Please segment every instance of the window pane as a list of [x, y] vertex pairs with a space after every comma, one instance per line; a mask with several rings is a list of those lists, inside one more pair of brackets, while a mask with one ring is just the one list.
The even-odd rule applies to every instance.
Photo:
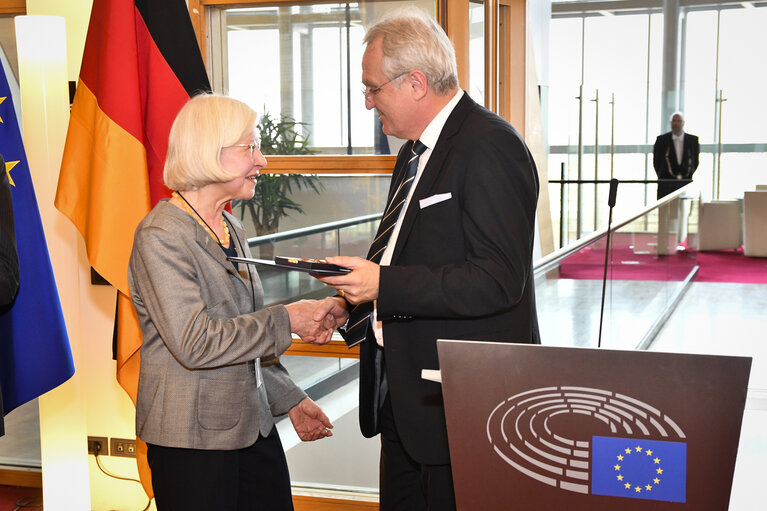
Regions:
[[[548, 135], [551, 151], [549, 159], [549, 178], [554, 181], [563, 178], [573, 180], [578, 178], [578, 143], [580, 134], [583, 144], [580, 171], [581, 178], [607, 180], [614, 176], [622, 180], [640, 180], [655, 176], [646, 152], [658, 133], [662, 58], [662, 15], [642, 13], [607, 16], [565, 17], [552, 19], [550, 35], [550, 74]], [[580, 224], [584, 233], [606, 226], [607, 185], [586, 184], [580, 187]], [[566, 226], [563, 235], [565, 242], [577, 236], [576, 220], [579, 214], [578, 187], [572, 184], [564, 187], [564, 196], [560, 195], [561, 185], [553, 185], [550, 191], [553, 197], [562, 200], [562, 205], [552, 203], [552, 217], [563, 221]], [[639, 184], [628, 187], [623, 185], [618, 207], [635, 208], [656, 197], [654, 188]], [[583, 82], [582, 130], [579, 135], [579, 94]], [[615, 157], [610, 157], [610, 143], [614, 143]], [[595, 159], [595, 143], [599, 144], [599, 158]], [[559, 235], [560, 227], [555, 225], [555, 231]]]
[[306, 5], [281, 3], [279, 7], [261, 7], [226, 9], [220, 10], [222, 27], [226, 35], [226, 48], [220, 56], [226, 76], [222, 83], [228, 83], [228, 94], [244, 101], [261, 114], [265, 111], [278, 120], [283, 116], [300, 122], [299, 130], [315, 154], [395, 154], [401, 141], [382, 135], [379, 121], [373, 111], [366, 110], [361, 90], [361, 60], [364, 47], [362, 41], [365, 29], [387, 12], [404, 4], [415, 4], [434, 15], [435, 3], [431, 0], [419, 0], [415, 2], [395, 1]]
[[[550, 34], [550, 69], [549, 112], [552, 120], [549, 124], [548, 140], [551, 145], [577, 145], [578, 137], [578, 103], [577, 99], [581, 77], [581, 38], [582, 20], [578, 18], [552, 19]], [[556, 166], [557, 174], [560, 166]]]
[[[709, 144], [714, 142], [714, 119], [716, 90], [716, 53], [717, 15], [716, 11], [690, 12], [687, 17], [685, 64], [684, 108], [685, 118], [685, 130], [698, 136], [701, 144]], [[664, 122], [665, 132], [670, 129], [667, 118]]]
[[[648, 14], [636, 15], [586, 17], [584, 92], [585, 99], [594, 100], [599, 89], [599, 143], [610, 143], [611, 109], [609, 104], [611, 95], [615, 94], [615, 142], [619, 144], [634, 144], [645, 142], [648, 48]], [[584, 142], [593, 143], [595, 135], [595, 104], [591, 103], [587, 108], [584, 103]], [[661, 54], [654, 61], [660, 70]], [[616, 40], [616, 34], [622, 35]]]
[[767, 79], [767, 69], [764, 64], [767, 54], [767, 32], [764, 28], [767, 24], [767, 6], [759, 8], [723, 10], [721, 15], [719, 68], [720, 86], [726, 99], [722, 111], [722, 143], [756, 143], [763, 144], [767, 139], [767, 126], [764, 121], [764, 116], [754, 114], [767, 112], [767, 94], [765, 94], [765, 83]]
[[484, 105], [485, 101], [485, 32], [484, 3], [480, 1], [471, 1], [469, 5], [469, 28], [470, 32], [469, 47], [469, 65], [470, 95], [479, 105]]

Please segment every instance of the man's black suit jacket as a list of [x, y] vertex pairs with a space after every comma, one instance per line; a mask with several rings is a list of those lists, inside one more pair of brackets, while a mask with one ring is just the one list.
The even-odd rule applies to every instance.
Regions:
[[[447, 464], [449, 459], [445, 417], [440, 384], [421, 379], [421, 370], [439, 368], [436, 342], [438, 338], [540, 343], [535, 301], [532, 268], [535, 216], [539, 185], [535, 164], [524, 142], [508, 122], [478, 105], [465, 92], [444, 126], [408, 206], [389, 266], [381, 266], [377, 312], [383, 324], [385, 370], [396, 427], [406, 451], [420, 464]], [[378, 434], [378, 379], [376, 375], [376, 354], [379, 350], [370, 328], [367, 340], [361, 344], [360, 423], [363, 434], [368, 437]], [[400, 149], [391, 183], [401, 180], [413, 141]], [[421, 205], [422, 200], [439, 195], [444, 199], [431, 205]]]
[[654, 145], [653, 158], [653, 165], [659, 180], [657, 198], [659, 199], [678, 189], [692, 181], [692, 177], [699, 164], [699, 141], [697, 136], [686, 133], [684, 134], [682, 163], [678, 164], [676, 152], [672, 139], [672, 131], [657, 137]]

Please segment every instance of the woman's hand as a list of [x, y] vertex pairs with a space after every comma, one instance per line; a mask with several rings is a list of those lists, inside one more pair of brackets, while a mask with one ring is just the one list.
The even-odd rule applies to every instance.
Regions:
[[333, 425], [325, 414], [316, 403], [307, 397], [289, 411], [288, 415], [299, 438], [303, 441], [311, 441], [331, 436]]
[[304, 342], [321, 345], [329, 342], [333, 332], [338, 326], [343, 325], [348, 315], [344, 307], [340, 304], [341, 299], [327, 298], [321, 301], [313, 300], [303, 300], [286, 305], [289, 315], [291, 332], [299, 335]]

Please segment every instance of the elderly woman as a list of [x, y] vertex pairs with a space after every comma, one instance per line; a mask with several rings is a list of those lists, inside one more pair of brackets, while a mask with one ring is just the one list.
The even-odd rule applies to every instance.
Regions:
[[293, 509], [288, 470], [283, 448], [275, 427], [274, 417], [287, 413], [303, 441], [329, 436], [332, 426], [327, 417], [290, 378], [278, 358], [291, 344], [293, 331], [305, 341], [322, 344], [329, 341], [338, 307], [334, 300], [307, 301], [264, 307], [262, 286], [254, 267], [229, 262], [227, 256], [251, 257], [243, 226], [223, 208], [233, 199], [252, 199], [258, 173], [266, 164], [255, 135], [256, 113], [242, 102], [226, 97], [207, 94], [192, 98], [179, 113], [171, 129], [164, 173], [165, 185], [175, 191], [169, 200], [161, 200], [137, 227], [129, 268], [130, 289], [143, 334], [136, 414], [137, 435], [148, 444], [148, 458], [158, 510], [196, 510]]

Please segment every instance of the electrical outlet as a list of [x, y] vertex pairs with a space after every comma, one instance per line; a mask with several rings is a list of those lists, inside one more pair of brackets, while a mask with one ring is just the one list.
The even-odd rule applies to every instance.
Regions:
[[136, 458], [136, 443], [135, 439], [130, 439], [112, 438], [110, 449], [112, 456]]
[[109, 446], [107, 437], [103, 437], [87, 436], [87, 444], [88, 454], [97, 454], [103, 456], [109, 456]]

